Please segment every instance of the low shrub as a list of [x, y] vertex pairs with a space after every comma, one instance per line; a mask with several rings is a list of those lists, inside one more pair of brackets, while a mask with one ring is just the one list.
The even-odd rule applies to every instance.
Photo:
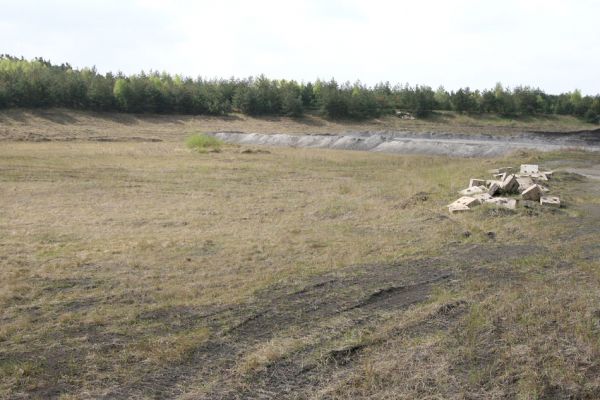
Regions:
[[220, 152], [223, 142], [217, 138], [209, 135], [203, 134], [196, 134], [189, 136], [186, 140], [186, 146], [191, 149], [200, 152], [206, 152], [210, 151], [215, 152]]

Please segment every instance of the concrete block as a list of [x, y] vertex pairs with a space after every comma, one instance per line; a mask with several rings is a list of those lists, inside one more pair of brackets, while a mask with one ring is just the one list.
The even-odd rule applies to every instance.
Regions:
[[514, 210], [515, 208], [516, 210], [517, 202], [515, 199], [508, 199], [504, 204], [503, 206], [506, 208]]
[[491, 196], [494, 196], [500, 189], [500, 184], [496, 182], [492, 182], [488, 189], [487, 193]]
[[478, 201], [474, 198], [470, 196], [464, 196], [462, 197], [461, 197], [449, 205], [456, 205], [460, 204], [464, 205], [469, 206], [477, 205]]
[[449, 210], [450, 212], [461, 211], [465, 211], [469, 209], [471, 207], [479, 205], [479, 201], [476, 199], [472, 197], [468, 196], [463, 196], [452, 203], [448, 205]]
[[529, 176], [535, 180], [547, 181], [548, 179], [548, 177], [544, 174], [546, 173], [537, 172], [539, 173], [533, 173], [529, 175]]
[[486, 182], [486, 180], [481, 179], [471, 178], [469, 183], [469, 187], [480, 186], [485, 186]]
[[486, 201], [485, 202], [485, 203], [492, 204], [497, 206], [506, 208], [511, 209], [515, 209], [516, 207], [516, 201], [517, 200], [508, 198], [500, 197], [492, 197], [492, 198]]
[[503, 173], [499, 174], [495, 174], [492, 176], [496, 179], [501, 181], [505, 179], [507, 174], [506, 173]]
[[474, 186], [460, 191], [459, 193], [463, 196], [470, 196], [475, 194], [487, 192], [487, 188], [484, 186]]
[[535, 184], [534, 180], [530, 177], [526, 176], [521, 176], [516, 178], [519, 185], [518, 190], [521, 194], [524, 190]]
[[521, 197], [522, 195], [522, 199], [527, 200], [538, 201], [543, 194], [543, 192], [541, 188], [536, 184], [534, 184], [522, 192]]
[[524, 164], [520, 166], [520, 173], [523, 174], [531, 174], [538, 173], [539, 171], [539, 167], [538, 165], [530, 164]]
[[461, 204], [457, 204], [455, 205], [450, 205], [448, 206], [450, 214], [451, 213], [454, 213], [468, 211], [471, 209], [469, 207]]
[[555, 196], [542, 196], [540, 199], [540, 204], [543, 206], [555, 207], [559, 208], [560, 206], [560, 201], [559, 197]]
[[487, 193], [479, 193], [481, 194], [476, 194], [472, 196], [474, 198], [479, 201], [480, 204], [482, 204], [493, 197], [491, 195]]
[[502, 182], [500, 186], [501, 191], [505, 193], [514, 193], [518, 191], [519, 184], [518, 183], [516, 176], [511, 174], [506, 177]]

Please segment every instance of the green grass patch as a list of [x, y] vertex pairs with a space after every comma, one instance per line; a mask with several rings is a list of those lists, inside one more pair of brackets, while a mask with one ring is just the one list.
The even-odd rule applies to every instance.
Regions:
[[190, 136], [186, 140], [186, 146], [191, 149], [200, 152], [220, 152], [223, 142], [215, 137], [204, 134], [195, 134]]

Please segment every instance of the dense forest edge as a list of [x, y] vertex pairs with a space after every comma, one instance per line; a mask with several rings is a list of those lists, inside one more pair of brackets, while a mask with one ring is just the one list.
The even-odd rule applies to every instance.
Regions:
[[81, 110], [141, 113], [204, 115], [224, 115], [236, 111], [251, 116], [283, 116], [300, 117], [306, 112], [317, 113], [326, 118], [368, 119], [399, 112], [407, 112], [417, 117], [426, 117], [434, 110], [444, 110], [465, 113], [493, 113], [508, 117], [544, 114], [571, 115], [591, 123], [600, 123], [600, 95], [583, 96], [579, 90], [555, 95], [528, 86], [506, 87], [499, 83], [494, 88], [481, 91], [462, 88], [455, 91], [448, 91], [442, 87], [435, 90], [428, 86], [392, 85], [388, 82], [377, 84], [371, 87], [358, 82], [341, 84], [332, 79], [328, 81], [298, 82], [291, 80], [273, 80], [263, 76], [246, 78], [213, 79], [193, 78], [156, 72], [129, 75], [108, 73], [100, 75], [95, 68], [76, 69], [67, 63], [57, 65], [41, 58], [29, 60], [8, 55], [0, 55], [0, 109], [15, 108], [38, 108], [61, 107]]

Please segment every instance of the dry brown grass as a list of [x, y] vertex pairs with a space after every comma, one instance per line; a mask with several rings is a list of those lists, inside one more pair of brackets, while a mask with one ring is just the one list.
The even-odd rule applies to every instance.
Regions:
[[[448, 218], [444, 207], [472, 177], [494, 166], [529, 161], [560, 164], [567, 157], [581, 164], [595, 160], [585, 153], [523, 154], [500, 160], [404, 156], [323, 150], [271, 148], [271, 154], [241, 154], [237, 147], [226, 146], [220, 154], [190, 152], [181, 140], [158, 143], [95, 143], [91, 142], [3, 143], [0, 151], [0, 398], [105, 397], [248, 397], [255, 396], [337, 398], [536, 398], [566, 395], [592, 398], [599, 394], [600, 276], [598, 265], [598, 191], [585, 189], [582, 181], [557, 180], [553, 183], [568, 205], [564, 211], [524, 210], [499, 216], [488, 208]], [[356, 279], [360, 288], [363, 266], [382, 262], [387, 271], [412, 260], [440, 259], [440, 269], [451, 271], [452, 279], [437, 284], [430, 296], [407, 307], [384, 307], [335, 313], [326, 319], [313, 318], [311, 311], [300, 310], [285, 323], [237, 333], [247, 322], [285, 307], [291, 298], [313, 288], [320, 277]], [[532, 244], [522, 256], [504, 258], [502, 254]], [[295, 365], [303, 365], [309, 379], [288, 372]], [[348, 289], [342, 286], [323, 292], [333, 298]], [[352, 295], [360, 299], [372, 289], [366, 287]], [[495, 241], [486, 234], [495, 231]]]
[[488, 115], [475, 116], [463, 115], [450, 112], [440, 112], [428, 119], [410, 120], [403, 120], [394, 116], [386, 116], [376, 119], [362, 122], [352, 121], [331, 121], [312, 115], [297, 119], [285, 117], [254, 118], [239, 114], [221, 117], [169, 115], [139, 115], [112, 113], [93, 113], [59, 109], [45, 110], [24, 110], [15, 109], [0, 111], [0, 140], [27, 140], [31, 141], [54, 140], [158, 140], [179, 142], [193, 133], [228, 131], [267, 133], [288, 133], [329, 134], [372, 131], [466, 133], [502, 135], [520, 133], [527, 131], [543, 131], [558, 132], [597, 129], [599, 125], [589, 124], [570, 116], [546, 116], [511, 119]]

